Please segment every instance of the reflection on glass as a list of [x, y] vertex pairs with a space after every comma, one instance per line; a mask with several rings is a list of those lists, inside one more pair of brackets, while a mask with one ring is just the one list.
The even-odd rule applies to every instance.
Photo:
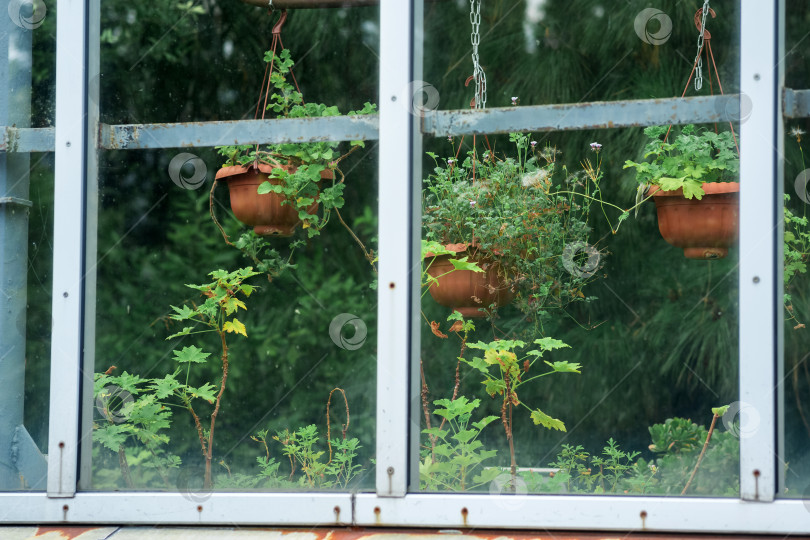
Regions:
[[[376, 336], [376, 152], [372, 146], [349, 141], [103, 153], [99, 186], [98, 282], [96, 303], [95, 416], [93, 430], [93, 489], [156, 489], [179, 492], [194, 501], [204, 500], [213, 490], [358, 490], [373, 484]], [[335, 43], [318, 43], [311, 29], [333, 24], [336, 12], [347, 26], [374, 27], [379, 13], [373, 8], [291, 12], [283, 28], [285, 45], [259, 42], [279, 20], [280, 13], [236, 4], [218, 21], [202, 13], [189, 14], [188, 23], [214, 37], [203, 44], [195, 32], [173, 37], [180, 49], [192, 46], [224, 75], [220, 82], [212, 81], [210, 65], [196, 74], [183, 70], [164, 79], [158, 76], [162, 66], [173, 65], [173, 56], [159, 47], [139, 64], [146, 78], [158, 77], [177, 96], [184, 95], [191, 79], [205, 97], [190, 94], [184, 107], [171, 111], [175, 104], [140, 95], [132, 102], [117, 101], [132, 92], [118, 67], [110, 67], [102, 81], [102, 100], [110, 99], [109, 116], [136, 114], [143, 121], [169, 118], [180, 109], [186, 118], [213, 119], [252, 117], [300, 118], [373, 113], [373, 55], [348, 64]], [[102, 68], [127, 62], [120, 48], [102, 53]], [[152, 18], [154, 9], [136, 8], [135, 21]], [[257, 17], [268, 31], [255, 32]], [[107, 22], [116, 27], [113, 12]]]
[[[0, 307], [0, 491], [19, 490], [44, 490], [46, 485], [46, 468], [49, 392], [53, 207], [53, 154], [31, 154], [13, 144], [14, 139], [10, 137], [10, 144], [0, 152]], [[49, 13], [44, 4], [13, 2], [0, 12], [0, 86], [0, 126], [24, 129], [52, 125], [54, 68], [53, 59], [53, 35], [55, 31], [55, 13]]]
[[[736, 496], [739, 491], [739, 404], [737, 396], [739, 121], [732, 125], [661, 126], [639, 129], [454, 137], [424, 141], [421, 393], [420, 489], [520, 493]], [[640, 1], [621, 6], [528, 1], [482, 6], [479, 54], [487, 76], [488, 106], [511, 107], [552, 103], [681, 96], [695, 55], [694, 7], [651, 13]], [[442, 108], [465, 108], [477, 91], [460, 83], [472, 69], [468, 45], [463, 43], [469, 4], [441, 3], [429, 8], [424, 78], [440, 92]], [[737, 13], [718, 11], [710, 23], [714, 56], [726, 93], [737, 87]], [[716, 72], [707, 70], [704, 56], [703, 87], [696, 93], [691, 79], [686, 95], [719, 93]], [[459, 25], [458, 44], [436, 39], [447, 24]]]

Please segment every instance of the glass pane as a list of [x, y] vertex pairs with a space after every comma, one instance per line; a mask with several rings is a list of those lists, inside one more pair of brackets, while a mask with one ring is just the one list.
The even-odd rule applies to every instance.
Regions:
[[[53, 205], [53, 154], [28, 153], [11, 139], [8, 150], [0, 152], [0, 258], [0, 415], [0, 490], [44, 490], [46, 482], [50, 359]], [[4, 87], [0, 94], [0, 126], [13, 126], [18, 128], [45, 127], [53, 125], [54, 40], [56, 12], [42, 2], [11, 1], [0, 13], [0, 82]]]
[[[356, 146], [348, 142], [296, 144], [254, 147], [202, 148], [103, 152], [100, 161], [98, 255], [95, 328], [96, 370], [92, 489], [178, 491], [193, 500], [203, 500], [214, 490], [355, 490], [373, 487], [376, 342], [376, 144]], [[235, 2], [206, 13], [165, 1], [164, 9], [107, 1], [102, 6], [101, 116], [108, 122], [253, 119], [265, 70], [265, 51], [271, 50], [271, 30], [281, 14]], [[280, 46], [274, 55], [267, 118], [346, 114], [376, 100], [377, 8], [290, 11], [281, 34], [295, 69]]]
[[[735, 125], [666, 127], [427, 139], [424, 144], [423, 225], [422, 369], [420, 481], [421, 490], [632, 495], [736, 496], [739, 492], [738, 311], [738, 156]], [[551, 102], [679, 95], [690, 73], [696, 35], [692, 12], [673, 12], [673, 38], [655, 48], [638, 40], [632, 30], [633, 16], [646, 6], [640, 2], [625, 4], [550, 2], [483, 3], [481, 43], [486, 44], [489, 105], [514, 106]], [[725, 91], [738, 92], [736, 12], [719, 9], [711, 27], [714, 53]], [[453, 48], [431, 42], [426, 48], [426, 80], [436, 80], [457, 62], [460, 74], [471, 71], [468, 43]], [[447, 3], [441, 9], [457, 11], [443, 23], [466, 33], [468, 3]], [[474, 90], [459, 85], [457, 107], [469, 102]], [[718, 87], [706, 71], [701, 96]], [[541, 44], [526, 45], [526, 34], [540, 36]], [[524, 17], [534, 9], [543, 13], [537, 22]], [[630, 30], [607, 32], [600, 25]]]
[[[662, 3], [660, 8], [642, 0], [618, 2], [587, 0], [497, 0], [481, 3], [478, 53], [487, 81], [487, 107], [509, 106], [513, 97], [518, 97], [520, 105], [532, 105], [677, 97], [695, 95], [694, 87], [686, 85], [697, 51], [698, 32], [693, 18], [701, 3]], [[471, 55], [470, 1], [425, 2], [425, 80], [438, 90], [440, 109], [467, 109], [474, 94], [472, 84], [465, 89], [465, 80], [473, 74]], [[716, 18], [709, 17], [705, 27], [710, 30], [716, 63], [720, 71], [724, 91], [730, 94], [738, 64], [739, 2], [714, 6]], [[704, 94], [709, 93], [708, 63], [703, 62]], [[712, 84], [714, 93], [721, 93], [714, 80]]]
[[[782, 459], [785, 475], [784, 496], [810, 498], [810, 444], [810, 370], [808, 364], [810, 345], [810, 331], [806, 326], [810, 317], [810, 280], [806, 268], [810, 254], [810, 228], [807, 221], [810, 216], [810, 190], [808, 186], [810, 171], [806, 153], [810, 124], [806, 118], [786, 119], [784, 177], [784, 217], [785, 221], [784, 266], [785, 297], [784, 302], [784, 376], [785, 454]], [[786, 87], [798, 90], [810, 88], [810, 58], [800, 45], [805, 33], [800, 22], [810, 17], [810, 11], [804, 2], [787, 1], [786, 8], [790, 16], [786, 18], [786, 42], [787, 60], [785, 64]]]

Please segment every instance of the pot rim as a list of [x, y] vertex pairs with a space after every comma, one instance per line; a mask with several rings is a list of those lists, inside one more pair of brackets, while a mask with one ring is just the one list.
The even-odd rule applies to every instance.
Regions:
[[[251, 172], [251, 169], [256, 170], [255, 163], [248, 166], [241, 165], [220, 167], [215, 176], [215, 180], [227, 179], [234, 176]], [[274, 169], [280, 168], [288, 170], [296, 166], [279, 164], [276, 166], [260, 162], [258, 165], [258, 171], [270, 175]], [[326, 167], [321, 173], [321, 180], [330, 180], [334, 179], [334, 171]]]
[[[484, 261], [495, 261], [499, 259], [499, 254], [495, 252], [481, 250], [476, 243], [463, 242], [461, 243], [441, 244], [444, 248], [457, 254], [461, 253], [468, 252], [470, 256], [478, 257]], [[451, 257], [451, 255], [446, 253], [438, 255], [431, 252], [426, 252], [423, 259], [446, 257]]]
[[[708, 195], [734, 194], [739, 192], [739, 182], [708, 182], [701, 185], [707, 196]], [[648, 188], [647, 195], [651, 195], [655, 197], [680, 197], [685, 199], [682, 188], [675, 190], [667, 191], [663, 190], [657, 185], [653, 185]]]

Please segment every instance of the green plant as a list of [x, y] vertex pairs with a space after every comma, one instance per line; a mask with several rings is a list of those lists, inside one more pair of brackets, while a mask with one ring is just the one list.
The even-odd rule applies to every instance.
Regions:
[[[111, 374], [113, 367], [105, 373], [96, 373], [94, 377], [94, 398], [97, 410], [104, 419], [94, 422], [93, 440], [117, 455], [118, 465], [125, 487], [131, 489], [136, 486], [131, 470], [134, 460], [145, 469], [153, 471], [159, 476], [165, 487], [171, 487], [168, 475], [169, 470], [178, 468], [181, 462], [179, 457], [168, 452], [165, 447], [170, 440], [166, 432], [171, 425], [172, 411], [159, 401], [151, 386], [154, 381], [125, 372], [117, 376]], [[139, 476], [145, 485], [150, 479], [150, 473], [144, 472]], [[138, 446], [145, 450], [145, 454], [134, 449]]]
[[564, 361], [544, 362], [550, 369], [541, 373], [529, 375], [533, 366], [546, 352], [570, 346], [558, 340], [548, 337], [534, 340], [538, 348], [527, 351], [520, 357], [512, 350], [525, 347], [527, 343], [517, 340], [498, 340], [487, 343], [482, 342], [470, 343], [466, 347], [484, 351], [483, 357], [475, 357], [471, 360], [458, 358], [484, 375], [485, 390], [491, 397], [502, 396], [501, 419], [509, 445], [511, 461], [510, 463], [513, 485], [517, 470], [512, 429], [513, 416], [512, 411], [513, 407], [521, 406], [530, 411], [530, 417], [534, 424], [551, 429], [565, 431], [565, 426], [563, 422], [548, 415], [538, 408], [533, 409], [520, 399], [517, 392], [518, 388], [534, 380], [556, 373], [580, 373], [580, 364]]
[[[309, 237], [316, 236], [329, 220], [330, 214], [343, 206], [344, 175], [336, 166], [357, 148], [364, 146], [363, 141], [352, 141], [350, 151], [342, 155], [337, 150], [340, 142], [285, 143], [268, 145], [263, 150], [256, 146], [246, 145], [217, 147], [218, 152], [227, 159], [223, 166], [249, 165], [263, 163], [274, 167], [269, 177], [280, 181], [272, 184], [268, 179], [258, 186], [258, 194], [276, 193], [284, 197], [283, 203], [294, 206]], [[287, 79], [294, 64], [289, 51], [285, 48], [277, 57], [273, 50], [265, 53], [265, 62], [272, 65], [269, 83], [273, 90], [266, 108], [279, 118], [315, 118], [337, 116], [341, 114], [337, 107], [318, 103], [304, 103], [302, 94]], [[376, 110], [376, 105], [366, 102], [360, 111], [350, 111], [348, 115], [369, 114]], [[331, 184], [323, 188], [321, 173], [328, 169], [332, 171]], [[312, 213], [307, 211], [317, 199], [324, 214]]]
[[587, 222], [591, 204], [600, 193], [599, 183], [601, 176], [598, 166], [591, 169], [592, 175], [569, 175], [566, 168], [557, 166], [553, 147], [539, 152], [528, 134], [512, 133], [510, 137], [517, 157], [500, 158], [489, 150], [480, 157], [475, 149], [470, 150], [461, 162], [454, 157], [441, 162], [437, 154], [428, 152], [435, 165], [432, 173], [424, 180], [423, 199], [424, 239], [441, 245], [461, 244], [482, 253], [495, 256], [504, 279], [517, 295], [517, 306], [526, 313], [543, 314], [549, 309], [564, 306], [573, 301], [585, 299], [582, 287], [594, 276], [596, 267], [582, 273], [571, 269], [579, 262], [574, 260], [576, 249], [566, 258], [566, 248], [572, 246], [587, 246], [590, 229]]
[[652, 126], [645, 129], [644, 133], [650, 140], [644, 150], [644, 160], [652, 156], [653, 160], [638, 163], [631, 160], [626, 160], [624, 168], [636, 168], [636, 180], [640, 183], [637, 200], [637, 204], [648, 186], [659, 186], [663, 191], [683, 190], [684, 198], [701, 200], [705, 193], [701, 186], [706, 182], [733, 182], [738, 180], [739, 168], [739, 158], [732, 132], [727, 131], [718, 133], [708, 130], [700, 130], [693, 125], [687, 125], [669, 142], [660, 138], [670, 130], [664, 126]]
[[[484, 450], [482, 442], [478, 439], [483, 429], [492, 422], [497, 420], [497, 416], [488, 416], [472, 423], [472, 414], [481, 403], [479, 399], [469, 401], [464, 395], [452, 400], [442, 399], [434, 401], [434, 414], [443, 418], [442, 425], [421, 430], [430, 438], [431, 446], [423, 446], [419, 468], [421, 489], [432, 491], [439, 490], [449, 490], [462, 491], [474, 489], [495, 479], [502, 472], [496, 468], [483, 468], [483, 462], [496, 456], [496, 450]], [[450, 429], [441, 429], [446, 421]]]
[[[799, 274], [807, 274], [807, 263], [810, 258], [810, 224], [806, 213], [807, 205], [803, 205], [800, 217], [789, 209], [790, 196], [785, 193], [783, 210], [784, 224], [784, 301], [789, 320], [796, 322], [795, 329], [803, 328], [806, 326], [796, 318], [791, 295], [789, 291], [794, 280]], [[798, 128], [793, 128], [790, 133], [796, 140], [801, 156], [802, 170], [805, 171], [805, 162], [801, 139], [805, 132]], [[808, 187], [805, 183], [801, 188], [807, 192]]]
[[[355, 438], [334, 439], [328, 442], [329, 450], [329, 460], [325, 462], [322, 459], [326, 451], [317, 449], [316, 445], [320, 440], [316, 425], [310, 425], [293, 431], [286, 429], [279, 432], [271, 438], [281, 443], [283, 455], [287, 456], [290, 464], [289, 481], [295, 485], [313, 488], [327, 488], [336, 487], [345, 488], [362, 470], [361, 466], [353, 462], [360, 447], [359, 440]], [[258, 458], [262, 470], [260, 474], [268, 477], [278, 473], [279, 464], [267, 456]], [[266, 444], [267, 430], [259, 433], [255, 439]], [[302, 473], [295, 482], [295, 475], [298, 470]]]
[[[217, 270], [209, 274], [214, 280], [206, 284], [186, 286], [200, 292], [207, 299], [201, 304], [185, 305], [181, 308], [171, 306], [175, 313], [169, 318], [179, 321], [190, 321], [195, 325], [186, 327], [165, 339], [204, 333], [214, 333], [218, 339], [220, 351], [219, 357], [221, 378], [218, 386], [208, 381], [199, 386], [189, 385], [192, 365], [207, 363], [210, 354], [193, 345], [173, 350], [174, 358], [181, 366], [161, 379], [154, 379], [152, 387], [158, 399], [177, 398], [193, 418], [205, 464], [204, 489], [210, 489], [212, 485], [211, 470], [213, 451], [215, 424], [228, 378], [229, 363], [227, 335], [231, 333], [247, 337], [246, 326], [235, 316], [240, 308], [246, 310], [246, 305], [238, 296], [250, 297], [256, 287], [243, 283], [247, 279], [258, 274], [250, 266], [231, 272]], [[198, 399], [214, 406], [208, 417], [208, 427], [203, 425], [200, 413], [194, 409]], [[199, 324], [203, 330], [195, 330]], [[183, 380], [177, 380], [184, 375]]]
[[649, 461], [641, 457], [638, 451], [627, 452], [620, 449], [618, 443], [611, 438], [598, 456], [592, 456], [581, 446], [563, 445], [559, 454], [549, 466], [557, 470], [546, 480], [533, 473], [526, 474], [527, 484], [539, 491], [552, 492], [617, 494], [737, 495], [739, 485], [739, 442], [731, 432], [715, 431], [716, 422], [730, 407], [712, 408], [713, 416], [709, 430], [683, 418], [669, 418], [662, 424], [656, 424], [648, 428], [653, 442], [648, 448], [657, 456]]

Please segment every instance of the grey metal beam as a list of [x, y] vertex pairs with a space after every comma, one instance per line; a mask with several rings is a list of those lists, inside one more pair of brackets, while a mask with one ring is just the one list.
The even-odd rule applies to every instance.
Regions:
[[55, 128], [22, 128], [16, 127], [0, 126], [0, 152], [19, 153], [42, 152], [52, 152], [54, 149], [54, 144]]
[[[27, 152], [0, 153], [0, 490], [43, 489], [46, 471], [43, 456], [23, 426], [24, 416], [27, 302], [28, 244], [28, 223], [30, 158]], [[32, 29], [11, 17], [0, 17], [0, 125], [11, 125], [26, 128], [30, 125], [31, 109]]]
[[145, 149], [160, 148], [205, 147], [228, 145], [284, 143], [295, 143], [321, 141], [370, 140], [378, 138], [378, 115], [340, 116], [317, 118], [196, 122], [166, 124], [100, 125], [100, 147], [106, 149]]
[[423, 134], [435, 136], [502, 133], [522, 131], [558, 131], [650, 126], [654, 125], [723, 122], [739, 120], [739, 94], [716, 96], [599, 102], [551, 105], [525, 106], [479, 110], [430, 111], [424, 115]]
[[[488, 109], [483, 111], [451, 110], [425, 112], [422, 132], [426, 135], [441, 136], [480, 133], [506, 133], [514, 131], [559, 131], [649, 126], [653, 125], [739, 121], [739, 94], [730, 94], [723, 96], [709, 96], [513, 107]], [[250, 120], [153, 124], [100, 125], [99, 147], [103, 149], [135, 149], [199, 147], [240, 144], [289, 143], [335, 140], [374, 140], [379, 138], [378, 115], [299, 119]], [[46, 152], [54, 150], [54, 128], [24, 128], [0, 126], [0, 152]], [[810, 90], [784, 89], [785, 118], [810, 117]]]
[[244, 3], [267, 8], [272, 6], [274, 9], [321, 8], [356, 7], [379, 5], [379, 0], [242, 0]]
[[[375, 6], [379, 4], [379, 0], [242, 0], [244, 3], [261, 7], [272, 7], [276, 9], [290, 9], [327, 8], [339, 8], [354, 7]], [[448, 0], [427, 0], [431, 2], [442, 2]]]
[[796, 90], [785, 88], [783, 95], [784, 118], [803, 118], [810, 117], [810, 90]]

